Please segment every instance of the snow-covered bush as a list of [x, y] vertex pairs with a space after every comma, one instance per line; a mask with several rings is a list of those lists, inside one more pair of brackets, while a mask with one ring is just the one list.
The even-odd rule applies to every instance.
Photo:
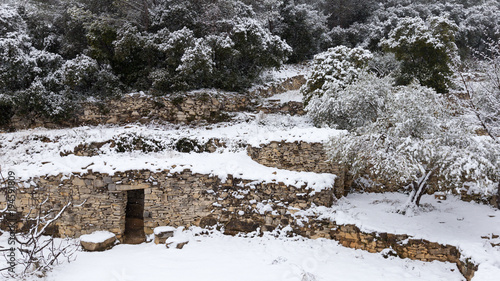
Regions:
[[77, 101], [87, 97], [95, 97], [101, 99], [109, 98], [119, 94], [119, 83], [118, 79], [111, 71], [110, 67], [107, 65], [99, 65], [96, 60], [84, 55], [80, 55], [71, 60], [67, 60], [53, 75], [44, 81], [48, 81], [58, 78], [63, 88], [62, 92], [71, 99]]
[[500, 2], [493, 0], [478, 2], [478, 5], [474, 5], [463, 10], [461, 15], [456, 22], [459, 26], [457, 34], [457, 43], [461, 50], [461, 55], [469, 55], [471, 51], [476, 52], [483, 52], [487, 51], [488, 47], [485, 43], [489, 40], [496, 41], [500, 40], [500, 17], [498, 16], [500, 13]]
[[181, 78], [183, 80], [193, 88], [201, 88], [211, 84], [212, 82], [214, 63], [212, 58], [214, 53], [206, 41], [202, 39], [196, 39], [193, 46], [187, 48], [181, 58], [181, 63], [176, 70]]
[[164, 29], [159, 33], [164, 36], [153, 36], [149, 43], [156, 49], [158, 53], [165, 60], [157, 62], [156, 67], [149, 75], [154, 89], [164, 93], [174, 91], [185, 90], [189, 88], [187, 82], [182, 80], [177, 69], [182, 63], [182, 58], [184, 55], [185, 51], [195, 46], [196, 39], [193, 32], [189, 28], [185, 28], [170, 33]]
[[444, 17], [430, 17], [425, 21], [418, 17], [400, 19], [398, 24], [389, 34], [389, 38], [381, 42], [381, 45], [389, 51], [394, 52], [397, 59], [401, 61], [401, 65], [400, 74], [397, 79], [397, 83], [403, 85], [408, 84], [415, 79], [419, 81], [422, 85], [432, 87], [438, 92], [442, 93], [446, 92], [451, 85], [450, 77], [452, 76], [454, 67], [458, 60], [458, 50], [455, 44], [455, 39], [454, 35], [458, 28], [455, 23]]
[[13, 32], [5, 36], [0, 37], [0, 93], [8, 93], [28, 87], [36, 75], [36, 60], [31, 56], [32, 48], [27, 35], [20, 32]]
[[108, 63], [108, 64], [112, 61], [114, 56], [113, 52], [114, 48], [113, 43], [117, 38], [117, 32], [116, 28], [107, 22], [103, 21], [96, 20], [86, 29], [86, 37], [89, 46], [88, 51], [89, 56], [101, 63]]
[[146, 90], [149, 89], [150, 85], [146, 78], [148, 76], [152, 63], [151, 57], [155, 56], [148, 47], [146, 37], [139, 32], [138, 28], [129, 24], [126, 24], [117, 30], [117, 37], [115, 41], [113, 41], [113, 59], [112, 64], [116, 73], [121, 77], [121, 81], [130, 86], [136, 89]]
[[36, 78], [31, 85], [27, 89], [17, 92], [14, 97], [17, 113], [24, 116], [35, 119], [39, 117], [44, 117], [56, 121], [61, 121], [69, 117], [74, 109], [74, 104], [64, 92], [57, 92], [51, 91], [40, 78]]
[[304, 96], [304, 102], [306, 106], [312, 97], [321, 97], [329, 89], [337, 88], [338, 89], [343, 88], [357, 79], [360, 71], [367, 66], [368, 62], [372, 57], [372, 53], [361, 48], [350, 48], [343, 46], [337, 46], [315, 56], [311, 66], [312, 72], [306, 83], [300, 90]]
[[[236, 23], [229, 34], [229, 38], [234, 42], [234, 47], [236, 56], [232, 59], [232, 63], [225, 66], [232, 69], [234, 82], [233, 89], [238, 90], [248, 87], [251, 83], [265, 68], [278, 67], [285, 61], [292, 50], [291, 47], [278, 36], [272, 34], [260, 24], [257, 20], [249, 18], [240, 18]], [[246, 75], [241, 75], [243, 73]]]
[[184, 28], [185, 27], [191, 30], [200, 30], [201, 25], [197, 18], [196, 9], [192, 1], [162, 1], [151, 10], [151, 27], [152, 31], [157, 31], [166, 28], [173, 32]]
[[392, 90], [392, 81], [389, 77], [379, 78], [374, 74], [364, 71], [360, 71], [358, 80], [343, 87], [341, 85], [332, 83], [329, 88], [325, 90], [324, 94], [320, 97], [311, 99], [306, 108], [307, 113], [313, 120], [316, 126], [333, 126], [339, 129], [345, 129], [349, 130], [366, 125], [376, 120], [381, 112], [385, 110], [386, 99], [389, 97]]

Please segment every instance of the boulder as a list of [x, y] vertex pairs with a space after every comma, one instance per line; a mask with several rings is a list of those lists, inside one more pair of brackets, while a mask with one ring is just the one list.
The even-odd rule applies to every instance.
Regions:
[[90, 234], [80, 236], [80, 241], [82, 248], [86, 251], [104, 251], [113, 247], [116, 241], [116, 235], [108, 231], [97, 231]]

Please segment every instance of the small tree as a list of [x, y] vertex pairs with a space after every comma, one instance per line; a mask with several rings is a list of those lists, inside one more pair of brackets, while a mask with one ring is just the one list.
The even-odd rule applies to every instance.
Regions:
[[467, 81], [463, 73], [460, 73], [464, 88], [468, 94], [468, 98], [464, 100], [466, 110], [471, 111], [477, 118], [483, 130], [493, 139], [500, 144], [499, 135], [500, 137], [500, 41], [496, 42], [489, 42], [487, 51], [490, 55], [479, 54], [480, 60], [476, 62], [478, 66], [475, 70], [479, 72], [481, 76], [480, 81]]
[[[0, 269], [3, 276], [10, 277], [17, 280], [21, 279], [24, 280], [32, 276], [42, 277], [55, 266], [61, 263], [65, 260], [68, 262], [74, 260], [76, 252], [80, 246], [70, 241], [56, 241], [54, 238], [54, 233], [50, 233], [51, 228], [53, 229], [58, 219], [62, 216], [65, 211], [73, 205], [71, 200], [61, 206], [58, 204], [51, 204], [48, 197], [41, 197], [37, 195], [38, 187], [32, 187], [32, 192], [30, 192], [28, 211], [25, 215], [20, 217], [20, 222], [23, 229], [10, 229], [10, 231], [15, 231], [15, 244], [13, 248], [16, 252], [16, 264], [20, 267], [14, 272], [2, 273], [9, 268]], [[0, 217], [4, 219], [6, 209], [0, 211]], [[0, 179], [2, 183], [6, 181], [0, 170]], [[85, 200], [82, 205], [87, 201]]]
[[305, 108], [311, 118], [316, 126], [333, 126], [338, 129], [344, 129], [351, 130], [368, 124], [376, 120], [381, 112], [381, 108], [385, 106], [386, 101], [392, 90], [392, 81], [389, 77], [379, 78], [375, 75], [364, 70], [360, 72], [358, 81], [342, 87], [337, 83], [331, 83], [324, 93], [321, 97], [311, 99], [309, 103]]
[[401, 72], [396, 82], [401, 85], [408, 85], [413, 79], [417, 79], [422, 85], [433, 88], [440, 93], [445, 93], [451, 84], [450, 78], [453, 74], [454, 65], [458, 60], [458, 50], [455, 44], [454, 34], [458, 28], [452, 21], [442, 17], [430, 17], [425, 21], [418, 17], [413, 18], [405, 18], [401, 19], [397, 26], [389, 34], [389, 38], [381, 41], [381, 45], [389, 51], [394, 52], [397, 59], [401, 61]]

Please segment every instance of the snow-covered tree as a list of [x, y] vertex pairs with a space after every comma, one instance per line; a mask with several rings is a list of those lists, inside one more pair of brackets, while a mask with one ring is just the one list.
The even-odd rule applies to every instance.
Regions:
[[391, 87], [392, 81], [388, 78], [377, 78], [372, 75], [363, 75], [363, 77], [341, 90], [328, 92], [320, 99], [311, 101], [310, 111], [314, 111], [313, 116], [320, 116], [324, 122], [331, 126], [342, 126], [350, 131], [331, 140], [327, 148], [332, 161], [343, 165], [351, 176], [357, 180], [374, 175], [381, 183], [405, 186], [410, 190], [410, 196], [407, 203], [399, 208], [399, 212], [405, 213], [415, 211], [422, 196], [427, 190], [430, 180], [436, 184], [435, 189], [448, 190], [453, 188], [487, 196], [496, 193], [496, 186], [499, 180], [500, 166], [500, 146], [489, 138], [477, 136], [474, 132], [457, 113], [447, 99], [437, 93], [433, 89], [414, 83], [407, 86]]
[[500, 17], [497, 16], [500, 14], [500, 1], [488, 0], [490, 1], [478, 1], [477, 5], [472, 6], [462, 10], [462, 13], [456, 21], [459, 26], [457, 34], [457, 45], [459, 45], [461, 50], [461, 55], [469, 55], [475, 52], [486, 52], [488, 48], [486, 42], [490, 41], [496, 41], [500, 40]]
[[327, 17], [317, 10], [314, 6], [306, 4], [296, 4], [292, 1], [284, 1], [279, 8], [279, 17], [276, 17], [268, 22], [271, 32], [278, 35], [292, 47], [293, 52], [289, 58], [289, 62], [296, 63], [307, 59], [311, 59], [313, 55], [323, 50], [329, 43], [330, 39], [327, 32], [328, 28], [326, 23]]
[[464, 109], [470, 112], [476, 117], [479, 122], [479, 129], [484, 132], [496, 142], [500, 143], [500, 41], [495, 42], [491, 41], [484, 44], [489, 46], [485, 51], [487, 55], [483, 53], [479, 55], [480, 59], [475, 62], [476, 66], [475, 69], [465, 69], [468, 71], [475, 71], [480, 76], [467, 81], [465, 74], [460, 73], [464, 88], [468, 95], [467, 99], [457, 99], [460, 103], [464, 104]]
[[458, 60], [458, 50], [455, 44], [455, 39], [454, 35], [458, 28], [455, 23], [444, 17], [430, 17], [425, 21], [418, 17], [401, 19], [397, 26], [389, 33], [389, 38], [381, 42], [381, 45], [389, 51], [394, 52], [397, 59], [401, 61], [401, 72], [397, 80], [398, 84], [407, 84], [416, 78], [422, 85], [434, 88], [438, 92], [443, 93], [447, 91], [451, 84], [450, 77], [452, 76], [454, 67]]
[[181, 63], [176, 70], [179, 74], [191, 87], [200, 88], [211, 84], [214, 66], [213, 55], [213, 51], [205, 40], [199, 38], [195, 40], [194, 45], [186, 49], [181, 58]]
[[368, 61], [372, 58], [372, 54], [368, 51], [361, 48], [350, 48], [343, 46], [337, 46], [315, 56], [311, 66], [312, 72], [306, 83], [300, 90], [304, 96], [304, 103], [307, 105], [311, 98], [322, 96], [328, 89], [343, 88], [357, 79], [360, 71], [367, 66]]

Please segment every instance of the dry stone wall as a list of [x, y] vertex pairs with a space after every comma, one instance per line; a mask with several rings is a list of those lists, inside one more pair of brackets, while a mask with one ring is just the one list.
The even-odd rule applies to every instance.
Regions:
[[[141, 170], [122, 172], [110, 175], [90, 171], [84, 175], [74, 174], [69, 177], [59, 175], [33, 179], [30, 187], [19, 188], [15, 204], [19, 213], [25, 215], [33, 203], [48, 199], [47, 207], [53, 208], [56, 212], [69, 202], [73, 203], [50, 231], [54, 235], [74, 237], [100, 230], [112, 231], [120, 240], [124, 238], [127, 198], [127, 190], [144, 190], [144, 233], [151, 234], [154, 228], [160, 226], [217, 226], [227, 234], [247, 233], [258, 230], [269, 231], [289, 225], [294, 233], [305, 237], [335, 239], [343, 246], [374, 252], [382, 252], [392, 249], [387, 255], [424, 261], [446, 261], [456, 263], [458, 270], [470, 281], [478, 267], [462, 256], [456, 247], [413, 238], [407, 235], [371, 232], [364, 232], [354, 225], [340, 225], [328, 220], [319, 220], [313, 217], [305, 218], [298, 215], [297, 211], [308, 209], [313, 204], [323, 206], [331, 206], [334, 201], [334, 188], [324, 190], [313, 194], [305, 187], [288, 186], [278, 182], [264, 183], [236, 178], [230, 175], [225, 181], [213, 176], [193, 173], [188, 170], [173, 174], [168, 171], [156, 172]], [[26, 227], [19, 223], [18, 228]], [[3, 197], [0, 202], [6, 202]], [[6, 207], [0, 204], [0, 208]]]
[[282, 141], [280, 142], [274, 141], [267, 144], [263, 144], [258, 147], [248, 146], [247, 151], [248, 155], [255, 161], [265, 166], [295, 171], [300, 171], [320, 173], [329, 173], [337, 175], [335, 183], [335, 195], [339, 198], [345, 195], [344, 182], [345, 174], [340, 166], [328, 161], [328, 159], [322, 143], [295, 142], [291, 143]]
[[[69, 201], [74, 205], [58, 220], [52, 234], [63, 236], [76, 237], [98, 230], [107, 230], [116, 234], [118, 238], [122, 238], [124, 231], [128, 190], [144, 189], [144, 219], [145, 233], [150, 234], [155, 227], [164, 225], [177, 226], [204, 226], [216, 224], [226, 227], [228, 233], [255, 231], [258, 227], [268, 230], [273, 229], [279, 225], [289, 224], [290, 209], [306, 209], [312, 205], [329, 206], [333, 203], [333, 187], [313, 194], [306, 186], [301, 187], [289, 186], [279, 182], [264, 183], [230, 177], [225, 181], [209, 175], [193, 174], [189, 170], [172, 174], [168, 171], [156, 172], [142, 170], [122, 172], [111, 175], [90, 172], [84, 175], [75, 174], [70, 177], [52, 176], [32, 180], [33, 187], [20, 187], [16, 202], [17, 211], [23, 215], [28, 213], [33, 202], [31, 196], [34, 192], [39, 200], [49, 199], [44, 209], [52, 208], [59, 211]], [[0, 208], [5, 207], [5, 198], [0, 198]], [[19, 224], [20, 230], [25, 226]]]
[[[158, 97], [142, 94], [134, 94], [125, 96], [117, 100], [112, 100], [101, 104], [91, 103], [84, 103], [79, 111], [71, 118], [56, 124], [40, 116], [29, 118], [18, 116], [12, 117], [10, 125], [2, 129], [15, 130], [41, 127], [52, 128], [71, 127], [85, 125], [111, 124], [120, 125], [132, 123], [168, 122], [184, 124], [202, 122], [214, 123], [231, 120], [228, 113], [244, 111], [259, 111], [258, 100], [262, 97], [267, 97], [290, 90], [298, 90], [305, 82], [304, 76], [300, 75], [264, 86], [246, 93], [193, 92], [176, 95]], [[303, 113], [300, 105], [293, 104], [289, 107], [285, 106], [276, 112], [285, 112], [290, 108], [295, 109], [299, 114]], [[268, 109], [274, 111], [276, 109]]]
[[299, 90], [306, 82], [306, 77], [303, 75], [299, 75], [297, 76], [291, 77], [279, 82], [271, 83], [271, 84], [259, 87], [250, 91], [250, 96], [270, 97], [274, 95], [283, 93], [288, 91]]
[[[306, 220], [307, 224], [299, 225], [295, 222], [292, 226], [294, 232], [305, 237], [318, 238], [325, 238], [338, 241], [341, 245], [350, 248], [363, 250], [372, 253], [382, 253], [387, 259], [391, 256], [427, 262], [436, 261], [455, 263], [459, 271], [467, 280], [471, 280], [478, 269], [478, 265], [471, 262], [468, 258], [463, 256], [457, 247], [450, 245], [445, 245], [421, 239], [415, 239], [408, 235], [404, 234], [394, 234], [383, 232], [364, 232], [354, 225], [338, 225], [334, 222], [327, 220], [319, 220], [311, 217]], [[301, 218], [295, 218], [299, 222]]]
[[456, 263], [459, 270], [467, 280], [471, 280], [477, 270], [478, 266], [470, 262], [465, 258], [462, 257], [459, 251], [455, 246], [447, 245], [443, 245], [425, 240], [421, 239], [411, 239], [409, 235], [401, 234], [379, 233], [375, 232], [367, 233], [362, 231], [354, 225], [340, 225], [331, 227], [330, 236], [335, 240], [339, 241], [341, 245], [351, 248], [365, 250], [372, 253], [379, 252], [389, 249], [392, 249], [385, 255], [393, 255], [398, 257], [430, 262], [435, 260], [443, 262], [447, 262]]

